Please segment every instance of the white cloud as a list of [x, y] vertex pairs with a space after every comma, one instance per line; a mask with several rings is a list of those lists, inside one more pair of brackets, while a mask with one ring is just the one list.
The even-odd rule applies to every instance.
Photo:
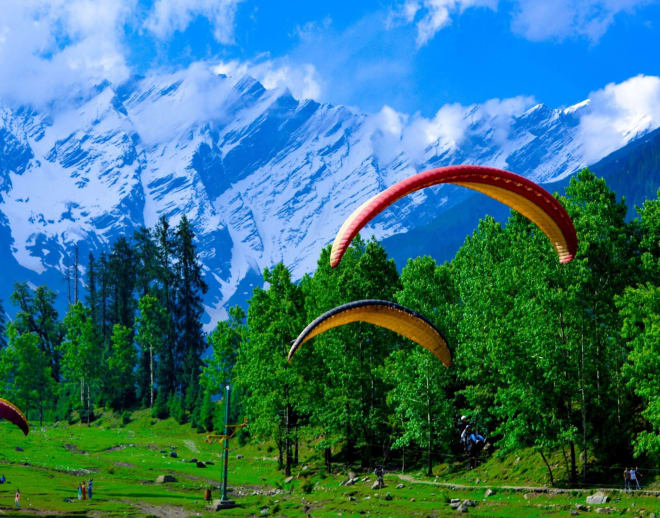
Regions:
[[456, 150], [465, 138], [469, 137], [472, 133], [483, 133], [483, 128], [487, 127], [493, 131], [492, 137], [495, 143], [503, 147], [509, 138], [511, 127], [515, 117], [527, 110], [535, 102], [532, 97], [520, 96], [506, 99], [492, 99], [480, 104], [465, 106], [458, 103], [447, 104], [441, 107], [431, 119], [417, 114], [410, 116], [397, 112], [386, 105], [381, 111], [371, 116], [368, 122], [372, 134], [371, 139], [374, 152], [384, 164], [395, 158], [400, 149], [413, 161], [423, 162], [429, 146], [450, 150]]
[[613, 22], [616, 15], [623, 12], [632, 12], [638, 7], [649, 3], [649, 0], [519, 0], [513, 10], [512, 27], [513, 31], [532, 41], [539, 41], [553, 39], [561, 40], [569, 37], [582, 36], [593, 42], [597, 42]]
[[184, 31], [193, 20], [199, 16], [206, 17], [212, 26], [215, 39], [222, 44], [234, 44], [234, 21], [237, 7], [241, 0], [156, 0], [152, 10], [145, 23], [145, 27], [161, 40], [166, 39], [177, 31]]
[[128, 74], [121, 37], [122, 29], [135, 6], [135, 0], [118, 1], [114, 0], [6, 0], [3, 4], [3, 12], [0, 22], [0, 96], [6, 100], [22, 103], [40, 104], [64, 96], [101, 80], [122, 81]]
[[285, 58], [274, 60], [267, 60], [251, 62], [240, 62], [235, 60], [218, 63], [214, 68], [214, 72], [226, 75], [237, 80], [245, 75], [249, 75], [260, 81], [266, 89], [287, 88], [296, 99], [312, 99], [319, 100], [322, 96], [323, 91], [321, 79], [314, 65], [307, 63], [294, 64]]
[[417, 20], [416, 25], [417, 32], [416, 43], [418, 48], [423, 46], [429, 42], [439, 30], [451, 24], [451, 18], [457, 14], [462, 14], [466, 9], [476, 7], [486, 7], [494, 10], [497, 6], [497, 0], [407, 0], [400, 8], [392, 13], [388, 19], [388, 26], [395, 26], [403, 23], [408, 24]]
[[580, 120], [579, 137], [583, 143], [586, 163], [592, 163], [627, 143], [630, 139], [660, 126], [660, 77], [639, 75], [617, 84], [611, 83], [602, 89], [591, 93], [589, 106]]

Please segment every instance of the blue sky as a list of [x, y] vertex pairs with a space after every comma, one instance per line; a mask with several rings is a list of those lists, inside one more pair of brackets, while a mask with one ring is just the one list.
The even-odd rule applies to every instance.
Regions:
[[[571, 105], [610, 82], [620, 82], [638, 74], [659, 75], [660, 63], [656, 50], [660, 48], [660, 3], [629, 1], [538, 2], [455, 1], [361, 2], [336, 0], [332, 2], [225, 2], [234, 7], [234, 19], [215, 22], [204, 2], [192, 1], [187, 24], [175, 26], [161, 19], [158, 31], [146, 34], [143, 28], [128, 30], [128, 60], [133, 68], [145, 71], [154, 66], [184, 66], [194, 60], [221, 60], [255, 64], [273, 62], [292, 67], [313, 66], [321, 100], [355, 106], [372, 113], [387, 104], [400, 111], [432, 114], [445, 103], [477, 104], [490, 99], [527, 95], [551, 106]], [[425, 22], [444, 8], [445, 19], [423, 32]], [[142, 3], [143, 15], [153, 21], [154, 3]], [[225, 39], [214, 33], [218, 24], [227, 26]]]
[[620, 83], [637, 75], [660, 76], [660, 29], [660, 2], [643, 0], [401, 0], [312, 2], [308, 1], [202, 0], [7, 0], [8, 14], [0, 23], [0, 76], [17, 78], [21, 88], [0, 87], [0, 95], [22, 101], [45, 98], [78, 83], [99, 81], [104, 76], [117, 83], [132, 73], [149, 74], [152, 70], [184, 68], [195, 62], [205, 62], [228, 74], [250, 73], [269, 86], [288, 86], [297, 97], [312, 97], [320, 101], [353, 106], [370, 114], [388, 106], [399, 112], [430, 117], [444, 105], [457, 102], [465, 106], [495, 98], [502, 99], [524, 96], [554, 107], [574, 104], [610, 83]]

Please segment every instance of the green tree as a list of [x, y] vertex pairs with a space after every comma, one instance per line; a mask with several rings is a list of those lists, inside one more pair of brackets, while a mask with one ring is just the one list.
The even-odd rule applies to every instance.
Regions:
[[40, 424], [43, 424], [44, 404], [49, 406], [53, 403], [54, 387], [55, 383], [52, 377], [48, 360], [45, 354], [39, 347], [39, 337], [34, 333], [30, 332], [19, 334], [15, 325], [10, 324], [8, 331], [9, 341], [8, 350], [6, 352], [9, 363], [8, 367], [12, 369], [11, 386], [7, 387], [16, 401], [20, 401], [25, 414], [29, 417], [29, 411], [34, 408], [38, 408]]
[[121, 324], [115, 324], [113, 327], [113, 333], [111, 338], [112, 346], [112, 354], [108, 360], [108, 365], [110, 384], [113, 396], [110, 402], [112, 409], [119, 410], [129, 408], [134, 404], [136, 399], [135, 390], [135, 379], [134, 372], [137, 354], [133, 343], [131, 330]]
[[[403, 425], [403, 434], [394, 443], [395, 447], [409, 446], [412, 441], [427, 451], [427, 475], [431, 475], [434, 446], [439, 443], [448, 451], [453, 427], [454, 414], [452, 389], [454, 384], [449, 372], [439, 360], [415, 343], [393, 353], [386, 361], [385, 375], [392, 388], [388, 394], [388, 401], [394, 408], [398, 421]], [[432, 258], [425, 257], [409, 260], [401, 275], [402, 288], [396, 295], [398, 302], [405, 306], [418, 311], [437, 326], [445, 338], [451, 343], [451, 337], [455, 336], [457, 296], [448, 265], [438, 266]]]
[[660, 378], [658, 374], [660, 370], [660, 286], [649, 284], [635, 288], [628, 288], [622, 296], [617, 297], [616, 302], [623, 319], [622, 338], [627, 341], [631, 349], [624, 367], [624, 374], [628, 381], [628, 385], [643, 402], [642, 416], [646, 422], [645, 430], [638, 433], [635, 442], [635, 455], [647, 454], [660, 460]]
[[29, 332], [35, 333], [39, 338], [39, 347], [48, 358], [53, 376], [56, 382], [60, 380], [60, 345], [64, 336], [64, 329], [58, 318], [58, 313], [54, 306], [56, 294], [45, 286], [40, 286], [34, 292], [24, 283], [15, 283], [13, 292], [10, 298], [13, 304], [17, 306], [19, 310], [16, 315], [15, 320], [16, 329], [20, 335]]
[[103, 350], [101, 342], [89, 310], [79, 301], [70, 307], [64, 321], [66, 332], [65, 341], [61, 344], [62, 355], [62, 369], [65, 379], [72, 383], [78, 383], [80, 387], [80, 401], [81, 417], [85, 415], [88, 426], [93, 409], [94, 397], [93, 392], [99, 387], [104, 376], [103, 361]]
[[[151, 409], [154, 405], [154, 391], [156, 370], [155, 365], [155, 357], [163, 352], [165, 347], [167, 328], [169, 320], [165, 310], [157, 298], [151, 295], [144, 295], [138, 302], [138, 315], [136, 319], [136, 341], [140, 348], [141, 354], [140, 369], [138, 373], [138, 387], [143, 403], [148, 403]], [[168, 360], [172, 357], [165, 353], [161, 358], [159, 372], [164, 372], [174, 367]], [[167, 401], [167, 394], [169, 393], [163, 385], [159, 383], [159, 393], [163, 393], [164, 401]], [[169, 379], [169, 373], [162, 377]]]
[[250, 302], [247, 319], [247, 337], [240, 347], [235, 371], [236, 381], [243, 391], [244, 407], [250, 421], [250, 430], [256, 437], [273, 439], [277, 443], [279, 454], [279, 467], [289, 475], [293, 461], [292, 450], [292, 430], [297, 418], [297, 403], [302, 381], [299, 363], [288, 365], [287, 356], [290, 343], [303, 327], [304, 317], [303, 297], [300, 288], [291, 282], [289, 271], [284, 265], [278, 264], [271, 270], [264, 270], [264, 279], [269, 289], [256, 288]]

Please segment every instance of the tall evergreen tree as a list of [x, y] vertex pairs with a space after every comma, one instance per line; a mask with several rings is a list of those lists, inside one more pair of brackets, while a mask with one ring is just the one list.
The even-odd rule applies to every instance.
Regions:
[[112, 390], [112, 398], [110, 401], [111, 406], [116, 410], [125, 409], [130, 407], [136, 402], [135, 385], [135, 377], [134, 373], [137, 356], [136, 352], [132, 339], [132, 331], [128, 328], [120, 324], [115, 324], [113, 328], [112, 343], [112, 354], [108, 360], [108, 376]]
[[208, 286], [204, 281], [194, 242], [194, 232], [185, 214], [176, 229], [175, 254], [176, 295], [174, 308], [176, 336], [176, 354], [175, 359], [180, 377], [178, 384], [185, 395], [186, 410], [190, 411], [197, 402], [199, 390], [199, 376], [201, 368], [201, 355], [207, 346], [201, 320], [204, 310], [202, 297], [208, 291]]

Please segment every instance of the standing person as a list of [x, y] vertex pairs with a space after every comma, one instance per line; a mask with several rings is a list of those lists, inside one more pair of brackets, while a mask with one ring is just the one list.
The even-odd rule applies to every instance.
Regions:
[[17, 490], [15, 496], [15, 506], [18, 508], [20, 508], [20, 489], [17, 488]]
[[93, 479], [90, 479], [88, 483], [88, 495], [90, 500], [92, 499], [93, 483]]
[[[634, 480], [636, 487], [637, 490], [641, 490], [640, 482], [639, 479], [641, 478], [641, 474], [638, 467], [635, 467], [633, 471], [631, 468], [631, 481]], [[634, 479], [632, 475], [632, 474], [634, 473]]]
[[81, 500], [82, 498], [82, 488], [80, 483], [79, 482], [77, 493], [78, 500]]
[[631, 488], [630, 468], [626, 467], [623, 474], [624, 480], [624, 490], [625, 492], [629, 492]]
[[82, 499], [85, 500], [86, 500], [86, 486], [84, 480], [82, 483]]
[[377, 477], [378, 487], [380, 489], [384, 487], [385, 487], [384, 480], [384, 470], [382, 466], [377, 466], [374, 471]]

